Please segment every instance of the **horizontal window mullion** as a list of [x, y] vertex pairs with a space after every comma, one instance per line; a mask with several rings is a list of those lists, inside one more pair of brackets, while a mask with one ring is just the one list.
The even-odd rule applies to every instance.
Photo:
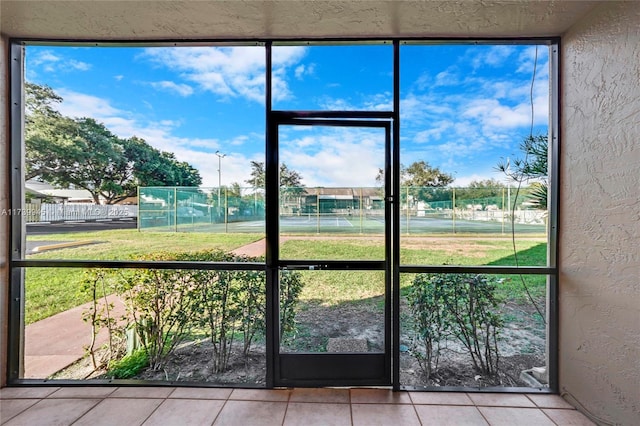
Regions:
[[474, 273], [497, 274], [512, 274], [535, 275], [552, 275], [557, 273], [557, 268], [528, 266], [524, 267], [508, 266], [467, 266], [445, 265], [435, 265], [431, 266], [417, 265], [403, 265], [399, 267], [400, 273]]
[[162, 269], [217, 270], [252, 270], [259, 271], [266, 270], [266, 264], [254, 262], [207, 262], [185, 261], [110, 261], [88, 260], [15, 260], [11, 262], [11, 267], [36, 267], [59, 268], [116, 268], [139, 269]]
[[325, 260], [279, 260], [278, 265], [279, 269], [298, 270], [385, 270], [386, 262], [384, 261], [347, 261]]

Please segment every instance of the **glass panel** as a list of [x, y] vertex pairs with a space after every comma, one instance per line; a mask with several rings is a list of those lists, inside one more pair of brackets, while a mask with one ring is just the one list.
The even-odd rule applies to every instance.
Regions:
[[400, 372], [402, 385], [435, 387], [442, 386], [482, 387], [493, 386], [516, 387], [547, 387], [549, 382], [545, 376], [547, 361], [546, 292], [547, 276], [538, 275], [440, 274], [401, 274], [401, 341]]
[[[280, 275], [281, 352], [384, 352], [384, 300], [385, 288], [383, 271], [283, 271]], [[293, 297], [299, 291], [299, 303], [292, 303]]]
[[265, 291], [265, 273], [257, 271], [164, 270], [43, 268], [25, 268], [26, 313], [24, 374], [20, 378], [87, 380], [113, 378], [120, 379], [194, 382], [216, 384], [247, 384], [264, 386], [266, 367], [264, 317]]
[[[26, 46], [26, 125], [25, 129], [26, 201], [21, 219], [27, 222], [27, 240], [32, 247], [93, 242], [95, 246], [48, 252], [47, 257], [62, 259], [121, 259], [182, 246], [186, 239], [207, 247], [229, 250], [264, 237], [265, 82], [265, 47], [92, 47]], [[218, 238], [180, 235], [189, 232], [235, 233]], [[106, 249], [106, 243], [118, 246], [120, 252]]]
[[384, 203], [384, 181], [380, 179], [385, 166], [385, 131], [381, 128], [362, 128], [315, 126], [280, 126], [280, 169], [281, 181], [279, 209], [280, 213], [281, 259], [322, 259], [379, 260], [384, 259], [385, 210]]
[[[427, 46], [402, 46], [401, 55], [401, 212], [401, 264], [411, 264], [514, 265], [514, 253], [547, 246], [547, 185], [548, 174], [547, 146], [549, 91], [548, 46], [507, 46], [431, 45]], [[518, 256], [518, 265], [547, 265], [546, 254], [535, 249], [536, 257]]]
[[370, 45], [306, 46], [273, 46], [272, 104], [274, 110], [343, 110], [392, 111], [393, 71], [393, 49], [391, 45]]

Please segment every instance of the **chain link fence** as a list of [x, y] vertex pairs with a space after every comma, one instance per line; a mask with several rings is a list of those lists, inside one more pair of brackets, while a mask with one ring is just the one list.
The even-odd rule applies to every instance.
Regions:
[[[519, 191], [517, 198], [514, 190], [509, 188], [454, 188], [402, 187], [399, 196], [401, 230], [403, 234], [452, 233], [510, 233], [512, 226], [518, 233], [544, 233], [546, 228], [547, 211], [538, 208], [526, 189]], [[264, 190], [255, 188], [223, 187], [219, 188], [171, 187], [140, 187], [139, 192], [138, 226], [140, 230], [183, 232], [240, 232], [265, 233], [265, 203]], [[385, 195], [382, 188], [368, 187], [348, 187], [296, 188], [284, 187], [280, 189], [279, 212], [281, 233], [336, 233], [383, 234], [385, 227]]]

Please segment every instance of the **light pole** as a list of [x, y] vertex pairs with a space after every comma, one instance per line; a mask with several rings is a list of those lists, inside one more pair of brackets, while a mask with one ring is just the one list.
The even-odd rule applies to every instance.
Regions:
[[221, 159], [225, 157], [226, 155], [227, 154], [222, 154], [218, 149], [215, 153], [215, 154], [218, 158], [218, 179], [219, 177], [218, 182], [219, 183], [218, 188], [218, 215], [220, 218], [221, 212]]

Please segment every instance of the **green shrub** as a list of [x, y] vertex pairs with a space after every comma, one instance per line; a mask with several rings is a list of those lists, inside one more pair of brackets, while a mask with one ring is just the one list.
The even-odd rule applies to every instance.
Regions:
[[424, 350], [424, 356], [418, 349], [413, 352], [428, 378], [435, 371], [441, 350], [440, 343], [453, 336], [461, 343], [471, 358], [475, 370], [490, 377], [497, 374], [499, 355], [497, 343], [499, 333], [504, 321], [496, 312], [500, 301], [496, 295], [496, 282], [482, 275], [464, 274], [421, 274], [416, 276], [407, 297], [413, 314], [414, 326], [417, 338]]
[[449, 325], [446, 316], [445, 307], [442, 302], [444, 287], [439, 285], [433, 285], [431, 276], [424, 274], [416, 276], [407, 298], [411, 308], [415, 337], [409, 350], [416, 360], [428, 380], [437, 369], [441, 350], [441, 343], [447, 338]]
[[300, 272], [290, 271], [282, 271], [280, 275], [279, 287], [280, 317], [280, 335], [281, 339], [286, 338], [286, 336], [295, 334], [296, 329], [295, 314], [295, 309], [299, 301], [299, 297], [303, 287], [302, 278]]
[[[114, 304], [106, 298], [113, 293], [112, 277], [109, 270], [101, 269], [90, 269], [83, 272], [81, 279], [81, 291], [91, 296], [91, 305], [82, 313], [82, 319], [91, 325], [91, 340], [86, 349], [91, 359], [93, 367], [96, 370], [105, 366], [124, 355], [125, 349], [125, 330], [122, 324], [124, 319], [115, 317], [113, 313]], [[101, 328], [106, 328], [108, 339], [103, 351], [98, 351], [96, 347], [96, 338]], [[99, 360], [96, 355], [100, 355]]]
[[160, 269], [149, 269], [145, 270], [136, 270], [131, 274], [125, 275], [123, 290], [123, 297], [143, 349], [146, 353], [151, 369], [156, 370], [161, 369], [166, 359], [180, 342], [189, 334], [193, 316], [197, 301], [195, 294], [198, 284], [187, 271]]
[[109, 378], [116, 379], [128, 379], [134, 377], [147, 367], [149, 366], [149, 364], [146, 351], [140, 349], [124, 357], [119, 360], [111, 362], [108, 367], [108, 371], [105, 375]]
[[[145, 269], [121, 272], [110, 270], [93, 270], [87, 278], [87, 291], [93, 292], [94, 304], [86, 315], [93, 325], [95, 335], [97, 328], [107, 324], [96, 312], [97, 289], [107, 276], [120, 278], [119, 292], [127, 308], [130, 324], [135, 330], [149, 367], [155, 370], [162, 368], [179, 343], [188, 338], [193, 327], [204, 328], [213, 346], [212, 364], [214, 372], [226, 371], [237, 334], [242, 334], [242, 354], [246, 357], [256, 336], [265, 332], [266, 277], [263, 271]], [[281, 275], [280, 292], [282, 318], [280, 325], [282, 333], [292, 333], [295, 328], [295, 309], [302, 287], [300, 274], [296, 272], [286, 272]], [[243, 262], [259, 262], [263, 259], [235, 255], [217, 250], [181, 253], [157, 253], [138, 258], [138, 260], [153, 261]]]

